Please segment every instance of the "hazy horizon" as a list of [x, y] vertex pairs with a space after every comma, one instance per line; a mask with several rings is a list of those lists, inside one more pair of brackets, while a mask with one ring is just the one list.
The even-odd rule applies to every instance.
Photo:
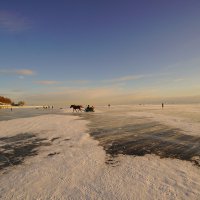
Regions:
[[152, 0], [136, 1], [127, 0], [123, 1], [93, 1], [89, 0], [83, 1], [66, 1], [50, 2], [42, 1], [38, 2], [21, 0], [13, 2], [2, 0], [0, 11], [0, 60], [0, 96], [8, 97], [15, 101], [23, 100], [29, 104], [40, 105], [47, 104], [62, 105], [75, 103], [100, 105], [115, 104], [152, 103], [196, 103], [200, 102], [200, 81], [199, 76], [200, 66], [200, 33], [200, 1], [165, 1]]

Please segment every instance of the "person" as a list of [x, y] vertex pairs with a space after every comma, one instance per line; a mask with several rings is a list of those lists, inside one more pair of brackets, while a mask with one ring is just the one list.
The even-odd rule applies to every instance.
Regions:
[[108, 105], [109, 109], [111, 105], [109, 103]]
[[91, 106], [89, 105], [88, 105], [85, 110], [85, 112], [94, 112], [94, 106], [89, 107]]
[[164, 107], [164, 103], [162, 103], [162, 110]]

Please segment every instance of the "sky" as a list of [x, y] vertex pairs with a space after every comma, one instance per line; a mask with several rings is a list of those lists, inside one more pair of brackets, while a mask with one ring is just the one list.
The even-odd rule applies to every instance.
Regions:
[[60, 0], [56, 1], [36, 0], [0, 0], [0, 95], [10, 98], [14, 101], [24, 100], [31, 105], [53, 104], [57, 105], [78, 104], [91, 104], [95, 105], [144, 103], [175, 102], [200, 102], [200, 96], [200, 11], [200, 0], [103, 0], [99, 1], [89, 0]]

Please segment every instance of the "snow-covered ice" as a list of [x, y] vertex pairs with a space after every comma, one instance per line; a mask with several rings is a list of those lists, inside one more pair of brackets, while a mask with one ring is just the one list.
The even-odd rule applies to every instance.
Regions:
[[[5, 138], [9, 138], [21, 134], [33, 134], [36, 138], [43, 139], [49, 145], [43, 145], [37, 146], [35, 155], [27, 156], [21, 164], [3, 168], [0, 172], [0, 199], [89, 199], [200, 199], [200, 171], [199, 167], [195, 166], [190, 162], [176, 159], [161, 159], [157, 156], [153, 155], [148, 155], [140, 157], [136, 157], [125, 155], [120, 155], [115, 159], [119, 164], [114, 167], [105, 163], [108, 158], [102, 146], [98, 145], [98, 141], [90, 137], [89, 132], [89, 121], [83, 119], [86, 113], [82, 113], [83, 118], [72, 114], [60, 115], [52, 114], [26, 118], [22, 118], [5, 121], [0, 121], [0, 139]], [[151, 120], [166, 124], [174, 127], [178, 127], [188, 134], [193, 134], [197, 136], [200, 129], [198, 121], [199, 112], [194, 108], [197, 113], [191, 119], [189, 114], [183, 114], [183, 117], [179, 112], [181, 108], [177, 107], [176, 113], [172, 108], [165, 107], [162, 111], [159, 107], [153, 106], [147, 107], [135, 106], [111, 106], [110, 110], [105, 107], [101, 107], [97, 108], [99, 114], [104, 115], [109, 112], [114, 115], [118, 112], [126, 110], [127, 115], [133, 116], [146, 117]], [[14, 142], [5, 139], [0, 141], [0, 150], [2, 154], [5, 149], [5, 141]], [[193, 109], [192, 107], [184, 110], [187, 113]]]

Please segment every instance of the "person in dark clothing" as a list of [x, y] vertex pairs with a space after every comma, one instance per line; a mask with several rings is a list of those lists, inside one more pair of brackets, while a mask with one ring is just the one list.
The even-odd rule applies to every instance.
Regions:
[[94, 112], [94, 107], [92, 105], [91, 107], [88, 105], [85, 110], [85, 112]]

